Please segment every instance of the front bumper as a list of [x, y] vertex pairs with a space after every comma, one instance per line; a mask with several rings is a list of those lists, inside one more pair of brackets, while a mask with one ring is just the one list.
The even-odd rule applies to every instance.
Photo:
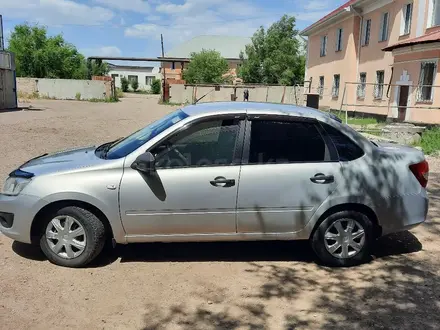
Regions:
[[31, 243], [31, 226], [35, 216], [45, 203], [43, 200], [38, 197], [29, 195], [21, 194], [17, 196], [6, 196], [0, 194], [0, 211], [13, 214], [13, 225], [9, 228], [4, 227], [0, 222], [0, 231], [6, 236], [20, 242], [27, 243]]

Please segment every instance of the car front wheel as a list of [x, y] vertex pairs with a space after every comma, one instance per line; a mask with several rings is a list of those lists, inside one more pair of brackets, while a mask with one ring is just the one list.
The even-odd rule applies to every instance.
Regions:
[[370, 249], [373, 237], [373, 228], [372, 223], [367, 216], [361, 213], [353, 211], [343, 211], [331, 215], [324, 220], [318, 227], [313, 234], [311, 241], [312, 246], [319, 259], [325, 264], [331, 266], [338, 266], [342, 267], [353, 266], [366, 262], [371, 258]]
[[85, 266], [98, 256], [104, 247], [105, 241], [105, 227], [101, 220], [92, 213], [82, 208], [74, 206], [69, 206], [61, 209], [53, 213], [42, 223], [40, 243], [40, 247], [50, 262], [62, 266], [76, 268]]

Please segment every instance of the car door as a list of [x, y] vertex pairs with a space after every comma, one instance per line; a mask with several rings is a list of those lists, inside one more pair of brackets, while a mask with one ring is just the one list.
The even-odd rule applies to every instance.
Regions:
[[250, 117], [247, 124], [243, 166], [241, 171], [237, 210], [237, 233], [264, 233], [269, 234], [280, 233], [284, 234], [301, 231], [315, 211], [335, 189], [340, 175], [340, 165], [334, 145], [325, 143], [327, 139], [321, 126], [315, 121], [286, 116], [273, 117], [269, 116]]
[[130, 168], [130, 164], [126, 164], [120, 190], [120, 204], [122, 221], [128, 237], [139, 237], [135, 241], [142, 241], [142, 235], [175, 235], [183, 238], [188, 235], [211, 234], [236, 234], [236, 205], [244, 132], [244, 115], [210, 117], [193, 122], [159, 142], [149, 150], [156, 157], [156, 171], [148, 176]]

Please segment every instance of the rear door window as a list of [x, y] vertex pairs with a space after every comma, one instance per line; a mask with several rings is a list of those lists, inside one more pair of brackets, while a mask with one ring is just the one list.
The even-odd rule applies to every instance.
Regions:
[[344, 134], [335, 128], [327, 124], [322, 123], [322, 125], [334, 144], [337, 150], [339, 157], [339, 161], [351, 161], [359, 158], [363, 156], [364, 154], [363, 150], [360, 147]]
[[253, 120], [251, 126], [251, 134], [249, 156], [249, 164], [271, 164], [307, 162], [324, 162], [328, 157], [328, 152], [327, 147], [318, 129], [314, 123], [289, 121], [265, 120]]

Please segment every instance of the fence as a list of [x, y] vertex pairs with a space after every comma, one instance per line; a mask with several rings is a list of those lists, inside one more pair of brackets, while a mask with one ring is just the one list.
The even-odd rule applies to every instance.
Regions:
[[384, 84], [360, 82], [346, 82], [342, 93], [342, 97], [339, 109], [341, 112], [345, 111], [347, 119], [349, 112], [359, 112], [388, 117], [397, 121], [430, 123], [435, 124], [440, 124], [440, 86], [430, 85], [394, 84]]
[[39, 97], [47, 98], [73, 100], [79, 98], [83, 100], [98, 99], [104, 99], [112, 95], [112, 81], [88, 80], [58, 79], [21, 78], [17, 78], [17, 91], [19, 96], [24, 97], [33, 97], [35, 94]]
[[200, 103], [207, 102], [230, 101], [242, 101], [244, 98], [244, 92], [247, 88], [249, 92], [249, 101], [278, 103], [298, 105], [304, 105], [306, 100], [306, 94], [308, 91], [308, 86], [304, 87], [303, 85], [291, 86], [269, 85], [200, 85], [178, 84], [173, 84], [170, 80], [169, 91], [169, 101], [175, 103], [193, 103], [198, 100]]

